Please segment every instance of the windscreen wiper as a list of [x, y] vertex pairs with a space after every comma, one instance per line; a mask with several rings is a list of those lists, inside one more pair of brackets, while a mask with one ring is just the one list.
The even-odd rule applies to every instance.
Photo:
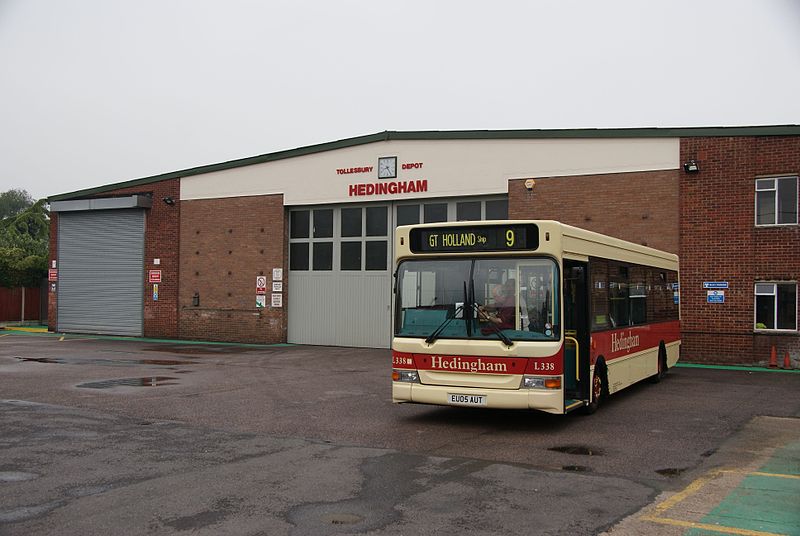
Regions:
[[498, 336], [505, 345], [510, 348], [514, 344], [503, 331], [493, 322], [491, 320], [489, 316], [482, 312], [476, 307], [477, 312], [483, 315], [483, 317], [487, 322], [490, 329], [498, 335]]
[[453, 315], [446, 318], [424, 341], [428, 344], [432, 344], [438, 337], [451, 321], [458, 316], [458, 314], [462, 312], [464, 308], [464, 305], [460, 305], [453, 313]]

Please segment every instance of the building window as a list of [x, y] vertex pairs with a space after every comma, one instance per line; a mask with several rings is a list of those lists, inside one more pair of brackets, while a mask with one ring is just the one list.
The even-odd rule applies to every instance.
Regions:
[[429, 223], [446, 222], [448, 219], [448, 207], [447, 203], [432, 203], [428, 204], [425, 204], [423, 208], [424, 216], [424, 222]]
[[299, 242], [295, 243], [290, 243], [289, 249], [290, 265], [290, 270], [302, 270], [304, 271], [309, 269], [309, 244], [306, 242]]
[[787, 283], [766, 283], [760, 282], [755, 284], [755, 329], [782, 330], [797, 331], [797, 286], [795, 282]]
[[420, 206], [417, 204], [412, 205], [401, 205], [397, 206], [397, 215], [396, 219], [397, 221], [396, 226], [405, 225], [418, 224], [420, 220], [419, 214], [420, 210]]
[[375, 241], [369, 240], [365, 242], [365, 256], [366, 260], [365, 265], [365, 269], [369, 271], [376, 270], [387, 270], [387, 255], [388, 251], [387, 246], [387, 241]]
[[783, 177], [779, 178], [756, 179], [756, 225], [776, 225], [797, 224], [798, 220], [798, 177]]
[[309, 210], [299, 210], [290, 212], [290, 238], [309, 238]]
[[313, 271], [328, 271], [332, 270], [333, 242], [315, 242], [313, 245]]
[[[294, 271], [308, 271], [324, 273], [370, 271], [387, 271], [389, 263], [389, 206], [385, 205], [373, 206], [359, 207], [350, 206], [329, 208], [299, 209], [290, 211], [289, 248], [289, 270]], [[420, 205], [415, 205], [418, 213]]]
[[366, 210], [366, 236], [387, 236], [388, 228], [388, 222], [387, 218], [388, 214], [388, 206], [378, 206], [376, 207], [368, 207]]
[[485, 220], [503, 220], [508, 218], [508, 201], [506, 198], [501, 200], [491, 200], [486, 202], [485, 213], [486, 211]]
[[362, 208], [341, 208], [341, 237], [362, 237]]
[[468, 202], [458, 202], [456, 205], [457, 214], [456, 219], [459, 221], [481, 221], [481, 201], [470, 201]]
[[333, 209], [319, 209], [313, 211], [313, 238], [329, 238], [333, 237]]

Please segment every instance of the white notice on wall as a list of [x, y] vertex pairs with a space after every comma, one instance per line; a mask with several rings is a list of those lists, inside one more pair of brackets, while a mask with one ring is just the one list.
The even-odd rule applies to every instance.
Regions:
[[280, 293], [273, 293], [271, 296], [271, 306], [275, 308], [281, 308], [282, 306], [282, 294]]
[[272, 292], [282, 292], [283, 288], [282, 287], [282, 281], [274, 281], [272, 284]]
[[282, 281], [283, 277], [283, 272], [282, 268], [273, 268], [273, 278], [272, 276], [273, 281]]
[[265, 308], [266, 304], [266, 296], [264, 295], [256, 295], [256, 307], [259, 308]]

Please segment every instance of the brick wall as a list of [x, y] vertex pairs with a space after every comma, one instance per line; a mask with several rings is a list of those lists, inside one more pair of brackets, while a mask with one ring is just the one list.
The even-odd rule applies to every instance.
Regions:
[[[181, 203], [179, 199], [180, 187], [179, 179], [172, 179], [145, 185], [104, 192], [93, 197], [114, 197], [138, 194], [150, 194], [153, 199], [152, 208], [145, 210], [144, 273], [144, 309], [143, 329], [145, 337], [166, 338], [176, 338], [178, 334], [177, 309], [179, 270], [178, 272]], [[50, 251], [50, 261], [57, 260], [58, 217], [54, 212], [51, 216]], [[57, 294], [49, 291], [48, 302], [48, 325], [50, 330], [55, 330], [57, 326]], [[158, 301], [153, 300], [153, 285], [148, 283], [147, 274], [150, 269], [160, 269], [162, 280], [159, 284]], [[168, 205], [161, 200], [166, 197], [170, 197], [175, 201], [175, 205]], [[160, 265], [154, 265], [154, 259], [160, 259]]]
[[[286, 231], [287, 227], [282, 195], [274, 195], [183, 201], [180, 247], [179, 338], [190, 339], [267, 343], [285, 342], [287, 330], [286, 309]], [[272, 308], [269, 301], [273, 268], [284, 268], [284, 308]], [[256, 308], [256, 277], [260, 275], [268, 276], [267, 307], [263, 309]], [[199, 306], [193, 306], [193, 295], [199, 294]]]
[[[758, 280], [799, 280], [800, 276], [800, 226], [755, 228], [755, 178], [769, 175], [796, 174], [800, 171], [800, 137], [731, 137], [726, 138], [685, 138], [681, 140], [681, 162], [694, 158], [699, 162], [700, 172], [692, 174], [680, 173], [681, 286], [683, 347], [682, 354], [687, 361], [715, 363], [763, 364], [768, 363], [771, 347], [775, 345], [781, 364], [785, 351], [789, 353], [796, 367], [800, 358], [800, 339], [797, 334], [754, 333], [754, 283]], [[703, 281], [729, 281], [724, 304], [708, 304]]]
[[679, 171], [673, 170], [569, 177], [535, 178], [536, 184], [530, 193], [525, 187], [523, 179], [509, 181], [509, 218], [514, 219], [550, 219], [674, 253], [679, 251], [678, 199]]

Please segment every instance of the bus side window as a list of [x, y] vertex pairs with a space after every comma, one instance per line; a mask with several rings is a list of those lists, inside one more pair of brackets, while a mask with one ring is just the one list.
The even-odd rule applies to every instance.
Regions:
[[591, 298], [592, 330], [598, 330], [606, 329], [611, 326], [611, 321], [609, 313], [608, 280], [608, 261], [604, 259], [591, 258], [590, 261], [590, 270], [592, 283], [591, 294]]
[[609, 264], [608, 288], [609, 292], [609, 314], [613, 319], [612, 326], [617, 327], [629, 326], [630, 322], [629, 314], [630, 310], [629, 297], [629, 271], [628, 267], [612, 260]]
[[630, 309], [630, 321], [631, 325], [639, 325], [648, 322], [647, 309], [648, 292], [647, 277], [647, 268], [635, 265], [630, 267], [629, 301]]

